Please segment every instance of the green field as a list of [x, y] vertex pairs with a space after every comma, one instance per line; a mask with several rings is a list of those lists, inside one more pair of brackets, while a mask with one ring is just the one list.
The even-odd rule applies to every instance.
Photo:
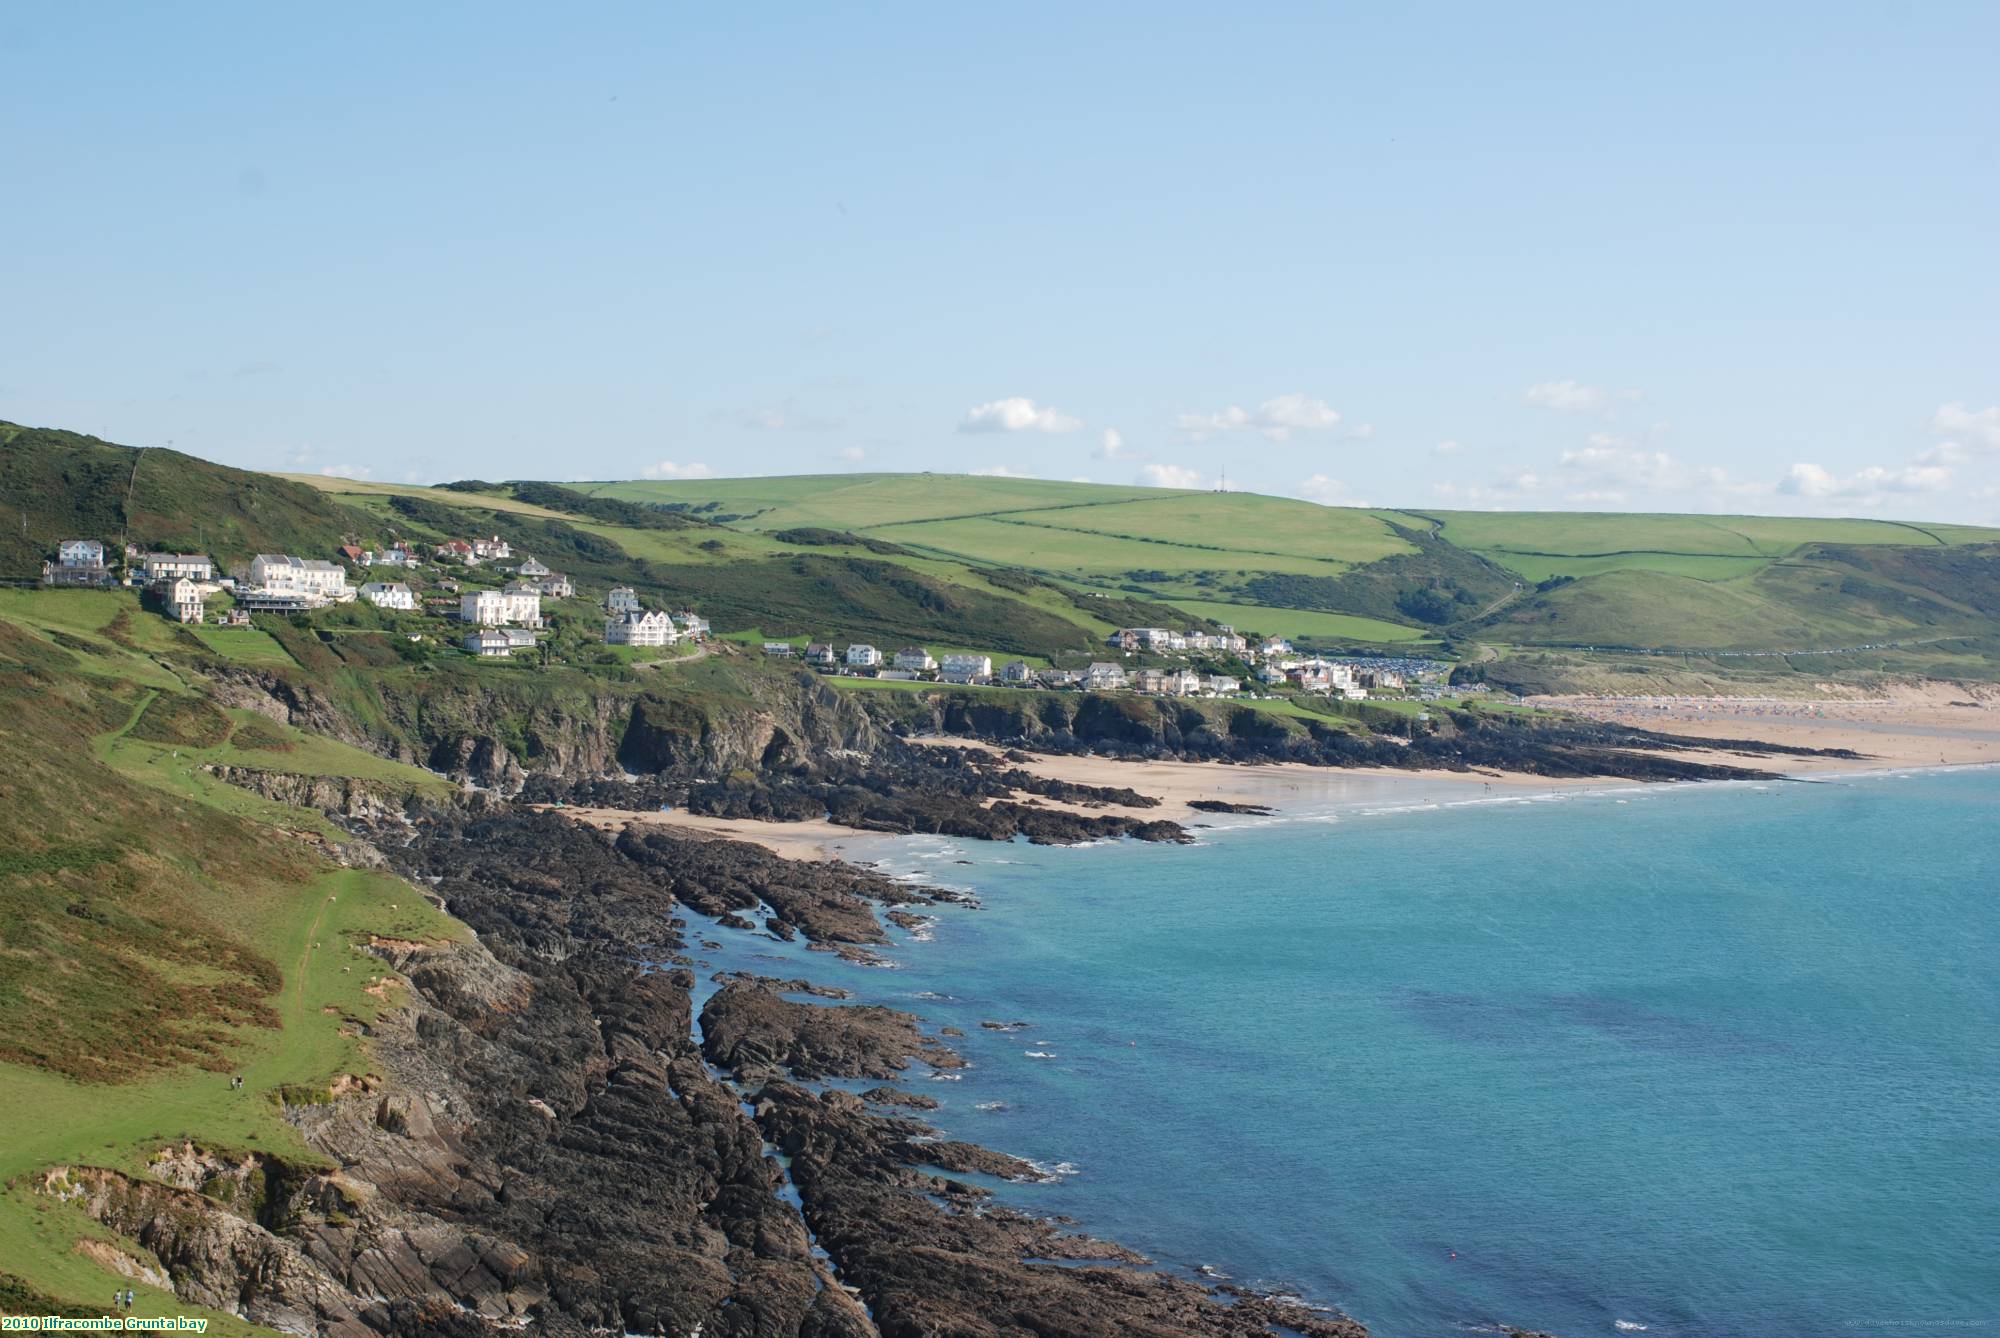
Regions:
[[1426, 630], [1362, 616], [1193, 600], [1175, 599], [1170, 602], [1194, 616], [1235, 627], [1237, 631], [1267, 636], [1355, 641], [1370, 644], [1420, 642], [1432, 636]]
[[188, 632], [217, 654], [234, 662], [257, 667], [286, 667], [295, 663], [287, 652], [266, 632], [254, 627], [227, 627], [204, 624], [188, 627]]

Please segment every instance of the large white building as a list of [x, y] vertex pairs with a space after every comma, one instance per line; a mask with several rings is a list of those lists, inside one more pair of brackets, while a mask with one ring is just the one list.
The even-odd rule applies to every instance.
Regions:
[[143, 560], [144, 579], [149, 583], [174, 580], [185, 577], [198, 582], [208, 582], [214, 579], [214, 563], [206, 555], [162, 553], [149, 553]]
[[102, 542], [94, 539], [66, 539], [59, 542], [57, 564], [64, 568], [102, 568], [105, 564], [105, 554]]
[[182, 623], [199, 623], [203, 621], [204, 605], [204, 588], [192, 577], [180, 576], [160, 583], [156, 588], [167, 615]]
[[872, 668], [881, 666], [883, 658], [878, 649], [871, 644], [855, 643], [846, 647], [845, 662], [849, 668]]
[[893, 658], [893, 667], [899, 670], [914, 672], [929, 672], [937, 669], [937, 662], [924, 647], [907, 647], [897, 651]]
[[266, 592], [317, 596], [323, 599], [344, 599], [350, 597], [345, 569], [334, 563], [317, 559], [300, 559], [286, 555], [259, 554], [252, 560], [249, 584]]
[[613, 614], [639, 611], [642, 606], [639, 597], [632, 587], [614, 587], [606, 593], [606, 609]]
[[960, 684], [978, 683], [990, 680], [992, 676], [992, 664], [989, 656], [976, 654], [945, 654], [940, 661], [939, 678], [944, 682]]
[[1087, 690], [1106, 690], [1126, 687], [1127, 678], [1124, 668], [1119, 664], [1108, 662], [1092, 662], [1084, 673], [1083, 684]]
[[408, 611], [414, 611], [416, 607], [415, 597], [410, 587], [404, 582], [369, 582], [360, 587], [360, 596], [380, 608]]
[[669, 615], [663, 612], [647, 612], [632, 610], [607, 619], [604, 625], [604, 639], [607, 644], [652, 647], [672, 646], [680, 637]]
[[487, 626], [518, 625], [534, 628], [542, 625], [539, 590], [532, 586], [512, 585], [503, 589], [466, 592], [460, 595], [459, 621]]

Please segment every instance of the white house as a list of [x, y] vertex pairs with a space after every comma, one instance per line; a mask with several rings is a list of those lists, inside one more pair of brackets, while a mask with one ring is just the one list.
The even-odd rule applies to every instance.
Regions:
[[509, 544], [495, 535], [485, 539], [475, 539], [470, 546], [473, 557], [482, 560], [508, 559], [513, 554]]
[[464, 636], [463, 647], [476, 656], [504, 658], [510, 656], [515, 647], [513, 641], [502, 631], [496, 628], [483, 628]]
[[1092, 662], [1085, 671], [1082, 685], [1089, 690], [1098, 691], [1122, 688], [1126, 686], [1126, 675], [1123, 667], [1115, 663], [1105, 662]]
[[614, 614], [639, 611], [642, 606], [636, 591], [630, 587], [614, 587], [607, 592], [605, 604], [607, 611]]
[[410, 587], [404, 582], [368, 582], [359, 588], [360, 597], [380, 608], [407, 611], [414, 611], [416, 607], [415, 597]]
[[343, 599], [351, 597], [347, 587], [345, 569], [334, 563], [318, 559], [300, 559], [286, 555], [259, 554], [252, 560], [249, 583], [269, 593], [292, 593], [317, 596], [323, 599]]
[[1235, 677], [1223, 675], [1210, 675], [1205, 681], [1205, 688], [1209, 694], [1219, 696], [1232, 695], [1240, 691], [1241, 684]]
[[670, 616], [663, 612], [649, 612], [631, 610], [606, 619], [604, 626], [604, 639], [606, 644], [645, 647], [662, 647], [672, 645], [680, 638]]
[[518, 575], [525, 579], [533, 579], [552, 575], [552, 570], [531, 556], [524, 559], [517, 569]]
[[1025, 661], [1015, 660], [1004, 665], [1001, 671], [1001, 681], [1011, 685], [1024, 685], [1030, 682], [1033, 676], [1032, 669]]
[[66, 539], [59, 542], [57, 565], [64, 568], [102, 568], [105, 564], [105, 554], [102, 542], [94, 539]]
[[512, 585], [500, 590], [483, 590], [460, 594], [459, 621], [490, 626], [517, 624], [532, 628], [541, 626], [540, 593], [534, 586]]
[[1192, 669], [1183, 668], [1167, 674], [1163, 689], [1166, 693], [1176, 696], [1190, 696], [1199, 693], [1202, 688], [1202, 677]]
[[191, 577], [181, 576], [168, 581], [164, 581], [155, 587], [167, 615], [182, 623], [200, 623], [203, 619], [204, 592], [201, 585]]
[[875, 668], [881, 665], [882, 657], [878, 649], [871, 645], [854, 642], [847, 647], [845, 658], [846, 666], [853, 668]]
[[765, 655], [779, 658], [788, 658], [793, 655], [794, 649], [790, 642], [778, 641], [767, 641], [762, 644], [762, 650]]
[[817, 668], [833, 668], [837, 662], [837, 653], [831, 643], [811, 643], [807, 646], [804, 656], [807, 663]]
[[710, 625], [706, 619], [689, 610], [683, 610], [675, 617], [684, 637], [698, 642], [706, 640], [710, 634]]
[[978, 683], [990, 680], [992, 676], [992, 666], [990, 657], [979, 654], [947, 654], [940, 660], [939, 677], [941, 681], [960, 684]]
[[897, 651], [893, 658], [893, 665], [895, 669], [913, 672], [928, 672], [937, 670], [937, 662], [924, 647], [906, 647]]
[[559, 599], [572, 597], [575, 592], [573, 583], [568, 577], [559, 573], [552, 573], [538, 579], [535, 583], [544, 597]]
[[213, 581], [214, 565], [211, 559], [203, 555], [159, 553], [149, 553], [143, 560], [142, 568], [145, 580], [150, 583], [186, 577], [198, 582]]

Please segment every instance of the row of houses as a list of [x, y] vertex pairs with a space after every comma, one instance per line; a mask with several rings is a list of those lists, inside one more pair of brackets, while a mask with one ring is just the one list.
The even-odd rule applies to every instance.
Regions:
[[1124, 651], [1141, 651], [1159, 654], [1168, 654], [1206, 651], [1242, 655], [1249, 651], [1248, 639], [1225, 624], [1215, 633], [1192, 630], [1182, 631], [1153, 627], [1129, 627], [1115, 630], [1105, 639], [1108, 645]]
[[[925, 647], [904, 647], [888, 657], [872, 644], [854, 643], [842, 649], [830, 643], [814, 642], [797, 653], [810, 668], [857, 673], [887, 680], [929, 680], [956, 685], [1000, 684], [1009, 686], [1096, 691], [1132, 690], [1171, 696], [1232, 695], [1242, 690], [1240, 680], [1226, 675], [1204, 675], [1188, 668], [1173, 670], [1142, 668], [1131, 672], [1116, 662], [1094, 662], [1084, 670], [1037, 669], [1022, 660], [1011, 661], [995, 672], [990, 656], [977, 653], [949, 653], [934, 658]], [[789, 642], [766, 642], [765, 654], [787, 658], [796, 652]]]

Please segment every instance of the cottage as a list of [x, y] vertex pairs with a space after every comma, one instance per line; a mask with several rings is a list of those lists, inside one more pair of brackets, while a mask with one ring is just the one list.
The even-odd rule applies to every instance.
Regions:
[[361, 561], [362, 566], [378, 566], [405, 567], [417, 565], [415, 557], [406, 547], [394, 546], [378, 552], [370, 551], [363, 554]]
[[533, 628], [542, 625], [539, 590], [532, 586], [513, 585], [501, 590], [483, 590], [461, 594], [459, 602], [459, 621], [490, 626], [516, 624]]
[[710, 634], [710, 625], [706, 619], [689, 610], [684, 610], [675, 616], [684, 637], [699, 642], [707, 640]]
[[503, 560], [512, 557], [512, 550], [507, 542], [495, 535], [484, 539], [475, 539], [469, 547], [472, 555], [479, 560]]
[[931, 672], [937, 669], [937, 662], [924, 647], [906, 647], [897, 651], [893, 658], [893, 665], [896, 669], [916, 673]]
[[531, 556], [525, 559], [518, 567], [517, 574], [524, 579], [537, 579], [553, 575], [552, 570]]
[[321, 559], [300, 559], [286, 555], [259, 554], [253, 559], [250, 570], [250, 583], [259, 589], [274, 594], [292, 593], [313, 596], [321, 600], [342, 600], [350, 598], [345, 570], [336, 564]]
[[1016, 660], [1007, 663], [1002, 669], [1000, 675], [1003, 682], [1010, 685], [1023, 686], [1029, 683], [1033, 676], [1032, 668], [1024, 661]]
[[453, 539], [437, 546], [437, 556], [443, 560], [456, 561], [467, 566], [477, 566], [481, 560], [473, 545], [461, 540]]
[[1225, 675], [1209, 675], [1205, 681], [1205, 688], [1209, 694], [1217, 696], [1233, 695], [1240, 691], [1241, 687], [1239, 680], [1234, 677]]
[[214, 578], [214, 563], [206, 555], [160, 553], [150, 553], [141, 561], [144, 577], [148, 584], [186, 577], [198, 582], [211, 582]]
[[405, 582], [368, 582], [361, 586], [359, 592], [361, 597], [379, 608], [404, 611], [414, 611], [417, 607], [414, 593]]
[[614, 587], [607, 592], [605, 604], [607, 611], [614, 614], [639, 611], [642, 606], [636, 591], [630, 587]]
[[338, 546], [336, 550], [338, 556], [356, 565], [365, 565], [364, 559], [366, 555], [361, 548], [356, 545], [348, 544]]
[[1129, 677], [1129, 686], [1140, 693], [1157, 694], [1165, 691], [1166, 673], [1160, 669], [1143, 667], [1134, 671]]
[[939, 677], [941, 681], [956, 684], [971, 684], [988, 682], [992, 676], [992, 664], [989, 656], [978, 654], [946, 654], [939, 663]]
[[463, 642], [464, 649], [479, 657], [504, 658], [511, 656], [516, 644], [504, 632], [496, 628], [483, 628], [465, 635]]
[[1127, 685], [1127, 676], [1122, 666], [1108, 662], [1092, 662], [1084, 672], [1083, 684], [1086, 689], [1094, 691], [1121, 689]]
[[829, 643], [810, 643], [807, 647], [804, 656], [806, 663], [816, 668], [824, 668], [829, 669], [835, 667], [838, 661], [836, 649]]
[[848, 645], [845, 656], [845, 664], [851, 668], [878, 668], [882, 663], [882, 656], [875, 646], [859, 643]]
[[664, 612], [649, 612], [633, 610], [608, 618], [604, 625], [604, 639], [606, 644], [642, 647], [659, 647], [672, 646], [680, 637], [670, 616]]
[[762, 650], [765, 655], [779, 658], [790, 658], [795, 650], [789, 642], [775, 641], [767, 641], [762, 644]]
[[551, 573], [534, 582], [544, 598], [560, 599], [572, 597], [575, 592], [574, 585], [568, 577], [559, 573]]
[[1202, 677], [1192, 669], [1182, 668], [1166, 675], [1163, 691], [1169, 695], [1180, 697], [1196, 695], [1202, 690]]

